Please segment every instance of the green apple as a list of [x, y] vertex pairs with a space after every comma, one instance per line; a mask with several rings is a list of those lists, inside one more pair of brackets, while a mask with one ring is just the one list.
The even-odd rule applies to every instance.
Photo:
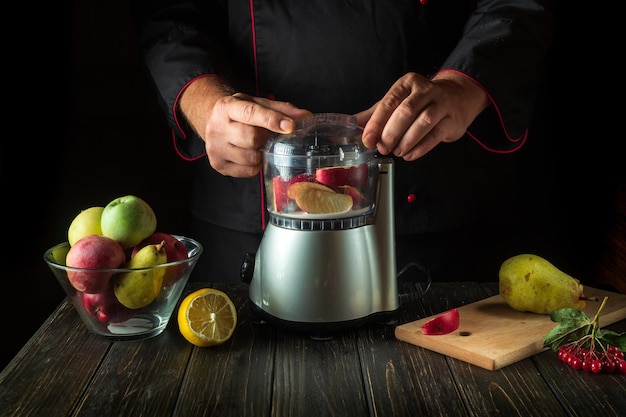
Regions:
[[101, 226], [101, 217], [104, 207], [98, 206], [93, 207], [81, 211], [72, 221], [68, 229], [68, 241], [71, 247], [72, 245], [83, 237], [91, 234], [102, 235]]
[[135, 246], [155, 232], [157, 224], [156, 216], [150, 205], [142, 199], [133, 195], [127, 195], [115, 199], [108, 203], [104, 208], [101, 217], [101, 226], [102, 234], [115, 240], [125, 249]]

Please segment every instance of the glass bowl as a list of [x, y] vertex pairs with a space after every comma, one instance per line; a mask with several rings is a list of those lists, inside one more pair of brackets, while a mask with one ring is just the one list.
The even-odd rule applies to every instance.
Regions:
[[[164, 331], [174, 311], [183, 290], [203, 250], [200, 243], [190, 238], [174, 235], [187, 249], [188, 258], [147, 268], [124, 268], [89, 270], [65, 266], [65, 259], [70, 247], [68, 242], [59, 244], [47, 250], [44, 254], [44, 260], [52, 271], [89, 331], [108, 340], [137, 340], [156, 336]], [[151, 277], [156, 270], [164, 271], [163, 280], [155, 299], [145, 306], [135, 309], [127, 308], [119, 302], [113, 289], [113, 283], [116, 278], [128, 273], [136, 273]], [[68, 278], [68, 272], [73, 273], [79, 272], [111, 274], [111, 284], [105, 292], [95, 293], [87, 293], [76, 290]]]

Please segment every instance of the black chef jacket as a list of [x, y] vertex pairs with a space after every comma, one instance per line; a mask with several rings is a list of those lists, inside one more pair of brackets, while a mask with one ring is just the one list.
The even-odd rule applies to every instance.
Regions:
[[246, 232], [262, 232], [265, 218], [261, 177], [242, 179], [224, 176], [213, 170], [207, 160], [203, 142], [182, 124], [176, 104], [186, 85], [197, 77], [215, 74], [228, 78], [239, 91], [289, 102], [313, 112], [355, 113], [371, 107], [399, 77], [410, 71], [432, 76], [441, 69], [457, 71], [471, 78], [484, 89], [493, 105], [472, 124], [464, 138], [451, 144], [441, 144], [421, 159], [410, 163], [396, 158], [394, 203], [398, 234], [434, 232], [453, 229], [491, 216], [506, 215], [505, 196], [512, 185], [514, 165], [507, 154], [519, 149], [526, 140], [544, 59], [551, 42], [552, 15], [542, 0], [469, 1], [465, 0], [393, 0], [339, 0], [167, 1], [134, 2], [142, 53], [158, 93], [159, 102], [173, 131], [177, 152], [185, 159], [197, 161], [198, 167], [191, 206], [193, 214], [210, 223]]

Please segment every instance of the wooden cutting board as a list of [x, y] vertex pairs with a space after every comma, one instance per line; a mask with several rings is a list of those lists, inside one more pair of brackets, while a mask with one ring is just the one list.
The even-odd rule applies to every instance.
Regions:
[[[516, 311], [507, 305], [500, 294], [483, 300], [459, 307], [460, 325], [456, 331], [445, 335], [423, 335], [419, 326], [434, 317], [432, 316], [397, 326], [395, 330], [395, 335], [397, 339], [464, 361], [489, 370], [496, 370], [543, 351], [543, 339], [557, 323], [551, 321], [548, 315]], [[626, 318], [626, 295], [585, 286], [585, 296], [590, 297], [598, 297], [599, 301], [587, 301], [584, 311], [591, 319], [595, 315], [604, 297], [609, 297], [600, 317], [600, 328]]]

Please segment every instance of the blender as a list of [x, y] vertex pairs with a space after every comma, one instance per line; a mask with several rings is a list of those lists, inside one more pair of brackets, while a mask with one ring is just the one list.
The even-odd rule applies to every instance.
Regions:
[[367, 149], [362, 143], [362, 129], [357, 125], [355, 116], [333, 113], [320, 113], [296, 122], [294, 133], [272, 136], [265, 145], [263, 173], [269, 221], [256, 253], [247, 253], [241, 267], [241, 280], [249, 284], [249, 297], [253, 312], [264, 321], [311, 333], [312, 337], [331, 337], [334, 332], [358, 326], [371, 321], [394, 322], [394, 314], [399, 307], [397, 290], [393, 198], [393, 159], [377, 156], [375, 149]]

